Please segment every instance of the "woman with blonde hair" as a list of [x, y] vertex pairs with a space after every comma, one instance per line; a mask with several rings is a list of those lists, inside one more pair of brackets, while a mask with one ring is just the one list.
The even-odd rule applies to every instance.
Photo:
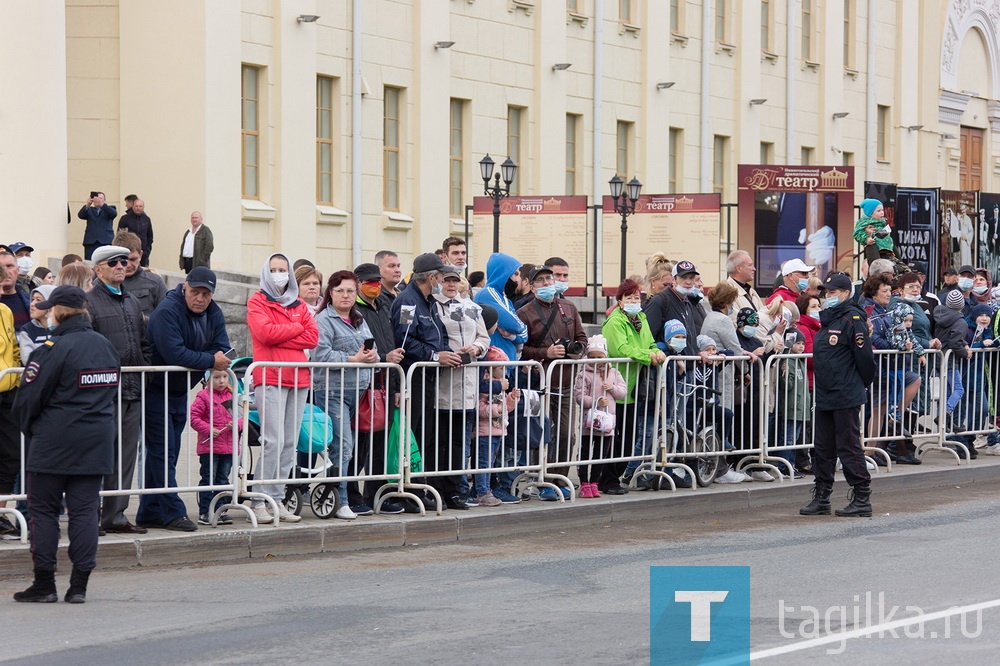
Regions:
[[94, 276], [93, 271], [81, 262], [74, 262], [61, 268], [56, 278], [55, 282], [56, 286], [66, 285], [76, 287], [88, 292], [92, 285], [92, 280]]
[[672, 271], [675, 263], [671, 261], [661, 252], [657, 252], [650, 256], [646, 261], [646, 275], [643, 281], [645, 288], [642, 301], [644, 305], [647, 298], [651, 298], [673, 284], [673, 278]]

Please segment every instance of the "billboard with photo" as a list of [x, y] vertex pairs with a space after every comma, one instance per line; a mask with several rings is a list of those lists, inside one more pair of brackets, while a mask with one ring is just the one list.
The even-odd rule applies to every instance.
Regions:
[[997, 285], [1000, 280], [1000, 235], [1000, 194], [992, 193], [979, 193], [979, 207], [978, 244], [979, 252], [977, 265], [989, 269], [993, 285]]
[[[977, 195], [976, 191], [956, 191], [946, 190], [941, 192], [941, 220], [939, 238], [939, 276], [947, 266], [959, 267], [964, 264], [979, 266], [984, 264], [976, 260], [977, 253], [985, 259], [987, 253], [981, 247], [983, 234], [977, 234], [977, 222], [980, 218], [976, 203]], [[985, 235], [989, 235], [989, 229]]]
[[929, 284], [937, 284], [942, 274], [940, 267], [941, 259], [939, 225], [939, 190], [931, 188], [912, 188], [898, 187], [894, 215], [892, 222], [893, 230], [892, 237], [895, 243], [895, 253], [904, 262], [916, 268], [927, 266], [926, 273]]

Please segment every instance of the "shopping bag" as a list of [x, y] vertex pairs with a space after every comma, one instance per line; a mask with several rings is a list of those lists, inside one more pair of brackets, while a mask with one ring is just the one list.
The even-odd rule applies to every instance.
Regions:
[[[388, 434], [388, 444], [386, 458], [386, 471], [388, 475], [399, 475], [399, 453], [400, 427], [400, 409], [393, 409], [393, 414]], [[411, 473], [418, 473], [422, 471], [422, 458], [417, 440], [411, 431], [407, 433], [410, 450], [409, 457], [410, 461], [409, 465]]]

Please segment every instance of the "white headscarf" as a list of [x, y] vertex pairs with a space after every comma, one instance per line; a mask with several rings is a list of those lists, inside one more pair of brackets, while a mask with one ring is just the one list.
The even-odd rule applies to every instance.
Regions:
[[[298, 285], [293, 273], [291, 271], [291, 263], [285, 255], [280, 253], [274, 253], [265, 261], [261, 270], [260, 285], [263, 292], [284, 307], [288, 307], [294, 304], [298, 299]], [[289, 281], [283, 293], [276, 285], [271, 276], [270, 263], [272, 259], [277, 257], [284, 260], [289, 270]]]

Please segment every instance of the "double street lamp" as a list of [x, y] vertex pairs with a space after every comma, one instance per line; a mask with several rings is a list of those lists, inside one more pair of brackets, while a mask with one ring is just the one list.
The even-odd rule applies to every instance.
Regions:
[[627, 217], [635, 212], [636, 204], [639, 198], [642, 185], [635, 177], [626, 185], [623, 179], [616, 174], [609, 182], [612, 198], [614, 202], [614, 211], [621, 216], [621, 245], [620, 276], [621, 282], [626, 278], [627, 236]]
[[[495, 174], [494, 185], [490, 186], [490, 181], [494, 176], [495, 161], [487, 154], [479, 163], [484, 184], [484, 191], [485, 195], [492, 198], [494, 203], [493, 212], [494, 225], [493, 230], [493, 252], [499, 252], [500, 210], [500, 200], [508, 196], [510, 192], [510, 187], [516, 176], [517, 166], [509, 157], [500, 165], [500, 172]], [[501, 173], [504, 186], [500, 185]]]

